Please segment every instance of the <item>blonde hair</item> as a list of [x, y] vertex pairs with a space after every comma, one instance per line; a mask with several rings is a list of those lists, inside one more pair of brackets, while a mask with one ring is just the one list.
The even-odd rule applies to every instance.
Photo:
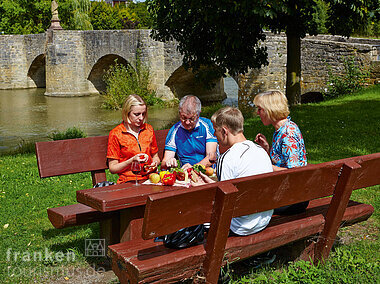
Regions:
[[277, 90], [268, 90], [270, 91], [260, 93], [256, 95], [253, 101], [256, 107], [261, 107], [265, 111], [268, 116], [269, 120], [275, 121], [283, 119], [287, 117], [290, 113], [288, 105], [288, 101], [285, 95], [281, 91]]
[[[129, 119], [128, 117], [132, 107], [135, 106], [146, 106], [146, 104], [144, 100], [138, 95], [134, 94], [130, 94], [126, 99], [123, 105], [122, 112], [122, 118], [124, 122], [130, 123]], [[145, 124], [147, 117], [147, 111], [146, 113], [143, 121]]]
[[237, 135], [238, 133], [242, 133], [244, 129], [244, 118], [240, 110], [234, 107], [232, 107], [228, 106], [221, 109], [220, 109], [212, 115], [211, 120], [214, 125], [216, 128], [220, 128], [224, 126], [228, 128], [231, 132], [233, 135]]

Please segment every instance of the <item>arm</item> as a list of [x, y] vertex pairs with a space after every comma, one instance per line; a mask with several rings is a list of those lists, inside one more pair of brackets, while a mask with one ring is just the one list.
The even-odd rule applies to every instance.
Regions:
[[157, 166], [160, 162], [160, 159], [158, 155], [158, 153], [155, 153], [152, 158], [153, 164], [154, 162]]
[[217, 148], [217, 142], [207, 142], [206, 145], [206, 155], [204, 159], [203, 159], [199, 162], [196, 164], [201, 164], [207, 167], [212, 165], [209, 160], [208, 157], [208, 153], [216, 152]]
[[272, 164], [273, 171], [280, 171], [288, 169], [286, 168], [280, 167], [273, 165]]
[[[146, 162], [148, 160], [149, 156], [146, 154], [140, 153], [127, 160], [120, 162], [118, 160], [114, 159], [108, 159], [108, 163], [109, 169], [112, 174], [119, 173], [124, 171], [131, 166], [131, 165], [134, 160], [139, 162], [142, 163]], [[144, 155], [144, 159], [139, 159], [139, 156], [143, 155]]]

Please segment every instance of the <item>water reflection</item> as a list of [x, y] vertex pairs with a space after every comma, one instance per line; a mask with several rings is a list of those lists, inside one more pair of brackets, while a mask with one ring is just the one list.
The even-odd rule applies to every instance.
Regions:
[[[49, 140], [49, 136], [54, 131], [64, 131], [69, 128], [74, 126], [84, 130], [88, 136], [108, 135], [109, 131], [121, 122], [121, 111], [113, 111], [102, 109], [101, 106], [102, 100], [100, 96], [77, 97], [69, 98], [50, 97], [44, 96], [45, 89], [21, 89], [19, 90], [0, 90], [0, 152], [4, 152], [15, 148], [21, 141], [30, 142]], [[148, 122], [156, 129], [161, 129], [166, 126], [170, 125], [178, 120], [178, 115], [177, 108], [167, 108], [149, 107]], [[237, 105], [238, 97], [238, 88], [234, 79], [228, 77], [224, 79], [224, 88], [228, 98], [222, 103], [230, 105]]]
[[[51, 97], [44, 96], [44, 89], [29, 89], [25, 90], [0, 90], [0, 151], [5, 151], [16, 147], [22, 140], [27, 141], [38, 141], [49, 140], [48, 136], [54, 131], [63, 131], [70, 127], [77, 127], [85, 131], [88, 136], [107, 135], [111, 129], [121, 122], [121, 111], [115, 111], [105, 110], [100, 107], [102, 102], [101, 97], [97, 96], [65, 98]], [[164, 108], [150, 107], [148, 121], [155, 129], [159, 129], [172, 122], [178, 120], [177, 108]]]

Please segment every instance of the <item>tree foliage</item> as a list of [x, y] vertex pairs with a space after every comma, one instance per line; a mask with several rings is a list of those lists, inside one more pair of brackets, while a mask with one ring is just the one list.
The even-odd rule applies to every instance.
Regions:
[[110, 5], [105, 2], [101, 1], [103, 2], [94, 2], [92, 3], [89, 15], [94, 29], [95, 30], [121, 29], [121, 24], [119, 20], [118, 11], [119, 10], [115, 9]]
[[220, 68], [219, 73], [223, 74], [228, 70], [230, 74], [245, 73], [250, 68], [258, 68], [268, 63], [266, 57], [266, 48], [259, 43], [266, 39], [262, 28], [264, 24], [263, 17], [270, 9], [258, 1], [220, 1], [216, 2], [209, 0], [204, 1], [190, 0], [150, 0], [149, 10], [154, 20], [152, 35], [154, 39], [162, 41], [176, 40], [178, 44], [178, 49], [184, 56], [183, 62], [185, 66], [197, 70], [203, 65], [215, 65]]
[[[313, 0], [278, 0], [274, 1], [264, 0], [218, 1], [210, 0], [149, 0], [149, 9], [154, 20], [152, 35], [154, 39], [162, 41], [177, 40], [178, 48], [184, 57], [183, 62], [186, 67], [191, 67], [196, 71], [202, 65], [216, 65], [219, 69], [219, 75], [228, 72], [233, 75], [247, 72], [249, 68], [258, 68], [268, 63], [266, 50], [262, 43], [265, 37], [262, 29], [267, 28], [274, 32], [285, 32], [288, 37], [288, 57], [287, 74], [292, 74], [292, 80], [287, 79], [287, 89], [291, 83], [296, 85], [291, 94], [287, 94], [292, 104], [298, 101], [299, 92], [300, 64], [300, 39], [308, 34], [315, 35], [320, 32], [320, 21], [316, 15], [322, 4]], [[378, 0], [325, 0], [322, 5], [329, 6], [326, 20], [329, 31], [346, 36], [350, 35], [355, 27], [367, 17], [370, 11], [375, 9]], [[293, 59], [297, 60], [294, 64], [290, 64]]]
[[73, 23], [74, 29], [81, 30], [92, 30], [93, 28], [92, 24], [91, 24], [89, 15], [88, 15], [90, 8], [91, 5], [90, 0], [69, 0], [70, 3], [73, 9]]
[[126, 98], [130, 94], [136, 94], [142, 97], [148, 105], [164, 104], [162, 100], [156, 97], [155, 91], [151, 90], [149, 86], [149, 77], [150, 75], [149, 66], [142, 63], [140, 57], [141, 55], [139, 51], [136, 62], [136, 67], [134, 68], [130, 65], [127, 66], [119, 63], [115, 59], [115, 64], [111, 65], [104, 75], [104, 80], [106, 84], [106, 91], [103, 95], [104, 100], [103, 107], [110, 109], [120, 109], [122, 106]]
[[51, 13], [50, 5], [51, 1], [49, 0], [30, 1], [24, 0], [0, 0], [0, 33], [9, 34], [20, 34], [41, 33], [45, 31], [50, 25]]
[[147, 4], [144, 2], [135, 3], [131, 3], [126, 7], [123, 5], [116, 5], [113, 7], [103, 1], [101, 2], [92, 2], [91, 9], [89, 14], [94, 28], [96, 30], [128, 29], [147, 28], [151, 27], [152, 20], [148, 12], [147, 8]]
[[[150, 28], [152, 20], [147, 10], [147, 5], [145, 2], [131, 3], [126, 7], [123, 5], [113, 7], [105, 2], [99, 2], [87, 0], [56, 0], [59, 5], [58, 9], [61, 25], [64, 29], [71, 30], [77, 30], [102, 29], [106, 30], [117, 29], [146, 28]], [[52, 16], [51, 11], [51, 0], [0, 0], [0, 34], [33, 34], [45, 32], [49, 27]]]

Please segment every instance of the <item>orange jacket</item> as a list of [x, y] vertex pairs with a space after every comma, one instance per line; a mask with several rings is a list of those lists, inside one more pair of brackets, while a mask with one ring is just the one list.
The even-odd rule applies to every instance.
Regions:
[[[108, 143], [107, 158], [112, 159], [118, 160], [120, 162], [127, 160], [139, 153], [145, 153], [150, 157], [148, 163], [152, 162], [151, 158], [158, 152], [158, 149], [155, 135], [154, 130], [152, 126], [146, 123], [142, 126], [138, 135], [138, 139], [132, 134], [127, 131], [123, 123], [122, 123], [110, 131]], [[119, 173], [119, 178], [117, 183], [123, 183], [135, 179], [135, 175], [131, 172], [130, 168], [126, 168], [124, 172]], [[137, 180], [146, 179], [146, 177], [142, 177], [141, 175], [137, 175]]]

